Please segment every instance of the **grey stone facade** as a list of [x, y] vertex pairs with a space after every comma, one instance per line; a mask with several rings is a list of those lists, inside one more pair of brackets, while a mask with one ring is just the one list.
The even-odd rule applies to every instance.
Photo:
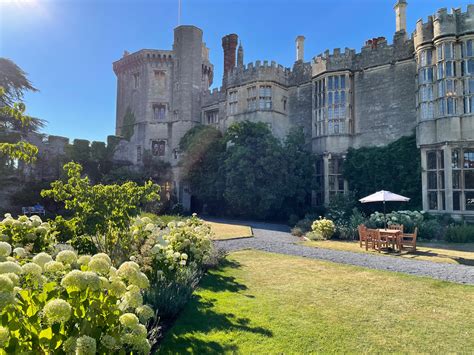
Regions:
[[[148, 149], [173, 164], [179, 199], [187, 206], [190, 198], [186, 187], [180, 186], [178, 142], [188, 130], [198, 123], [213, 125], [224, 131], [234, 122], [246, 120], [267, 123], [276, 137], [283, 139], [292, 126], [303, 126], [308, 146], [318, 157], [315, 178], [321, 187], [314, 195], [314, 204], [328, 203], [334, 194], [343, 193], [349, 189], [342, 176], [342, 162], [349, 147], [382, 146], [416, 131], [423, 162], [423, 201], [425, 210], [462, 215], [474, 210], [474, 143], [474, 122], [471, 114], [474, 110], [474, 50], [470, 41], [474, 36], [474, 6], [469, 6], [466, 12], [440, 10], [425, 23], [419, 21], [411, 38], [406, 33], [406, 0], [400, 0], [394, 5], [396, 29], [391, 44], [383, 37], [369, 39], [359, 51], [347, 48], [342, 51], [338, 48], [316, 56], [310, 62], [304, 62], [304, 36], [296, 37], [296, 56], [294, 65], [288, 69], [274, 62], [260, 61], [244, 65], [244, 48], [240, 45], [237, 52], [238, 35], [232, 34], [224, 37], [222, 41], [224, 52], [224, 74], [221, 88], [209, 91], [213, 78], [213, 67], [208, 58], [208, 50], [202, 40], [202, 30], [192, 26], [181, 26], [175, 29], [173, 50], [142, 50], [132, 54], [126, 54], [113, 65], [118, 80], [116, 134], [123, 135], [127, 110], [131, 111], [135, 117], [133, 133], [129, 141], [122, 143], [116, 157], [140, 164], [139, 151]], [[436, 59], [437, 48], [451, 42], [453, 57]], [[437, 77], [439, 65], [446, 73], [446, 66], [452, 66], [454, 83], [448, 83], [450, 77]], [[439, 98], [441, 86], [454, 85], [449, 94]], [[458, 157], [458, 167], [451, 169], [454, 154]], [[431, 55], [429, 63], [420, 57]], [[438, 112], [439, 105], [444, 105], [442, 114]], [[471, 174], [471, 151], [472, 146], [472, 179]], [[471, 68], [473, 77], [470, 88]]]

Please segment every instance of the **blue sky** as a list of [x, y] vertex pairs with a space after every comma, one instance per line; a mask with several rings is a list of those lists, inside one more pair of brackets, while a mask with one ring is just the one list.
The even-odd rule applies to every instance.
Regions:
[[[0, 56], [12, 59], [29, 74], [29, 78], [41, 92], [26, 95], [28, 114], [48, 120], [45, 133], [92, 140], [105, 140], [107, 135], [114, 134], [116, 82], [111, 63], [120, 58], [125, 49], [131, 52], [144, 48], [171, 49], [173, 29], [177, 24], [178, 0], [0, 0]], [[205, 42], [210, 49], [211, 60], [215, 66], [215, 86], [219, 86], [222, 75], [222, 59], [221, 36], [237, 32], [244, 47], [246, 63], [257, 60], [273, 60], [285, 66], [291, 66], [295, 59], [295, 36], [305, 35], [305, 59], [307, 60], [327, 49], [350, 47], [359, 50], [366, 40], [373, 37], [384, 36], [391, 42], [395, 26], [393, 7], [395, 0], [182, 0], [181, 24], [193, 24], [203, 29]], [[426, 17], [442, 7], [462, 7], [464, 11], [469, 1], [408, 0], [408, 30], [411, 35], [418, 19]]]

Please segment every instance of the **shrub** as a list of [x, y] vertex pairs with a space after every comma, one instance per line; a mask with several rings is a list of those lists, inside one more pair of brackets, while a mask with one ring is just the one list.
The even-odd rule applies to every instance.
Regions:
[[419, 230], [418, 229], [418, 234], [421, 239], [431, 240], [434, 239], [438, 240], [443, 238], [444, 233], [444, 229], [442, 225], [435, 219], [431, 219], [429, 220], [425, 220], [421, 222], [418, 226]]
[[291, 229], [291, 234], [298, 237], [302, 237], [304, 234], [303, 230], [302, 229], [298, 227], [295, 227]]
[[311, 228], [314, 233], [319, 234], [322, 238], [326, 240], [331, 238], [334, 234], [335, 230], [335, 227], [334, 222], [328, 219], [324, 218], [320, 218], [319, 220], [314, 221]]
[[13, 245], [14, 246], [22, 246], [33, 252], [37, 252], [50, 249], [54, 241], [54, 236], [51, 232], [51, 227], [49, 223], [42, 221], [40, 217], [35, 215], [30, 217], [22, 216], [15, 220], [8, 212], [0, 223], [0, 239]]
[[[392, 224], [404, 224], [404, 231], [409, 233], [413, 232], [415, 227], [419, 227], [421, 223], [424, 219], [424, 213], [417, 211], [395, 211], [385, 215], [388, 226]], [[384, 217], [383, 213], [375, 212], [370, 217], [367, 223], [369, 227], [374, 228], [384, 228]]]
[[363, 214], [356, 208], [354, 208], [351, 216], [348, 221], [340, 221], [337, 223], [335, 223], [336, 227], [336, 234], [339, 239], [349, 240], [353, 240], [358, 238], [358, 227], [360, 224], [364, 224], [366, 220]]
[[474, 225], [462, 224], [464, 225], [451, 225], [447, 228], [445, 237], [446, 241], [459, 243], [474, 242]]
[[158, 200], [160, 187], [150, 181], [141, 186], [133, 182], [127, 182], [122, 184], [106, 185], [99, 184], [91, 185], [88, 177], [81, 178], [82, 166], [73, 162], [64, 165], [64, 170], [68, 177], [67, 181], [58, 180], [51, 184], [51, 189], [42, 191], [42, 196], [54, 198], [56, 202], [64, 202], [65, 208], [73, 212], [73, 216], [76, 220], [79, 231], [78, 235], [90, 235], [98, 251], [108, 253], [114, 260], [119, 260], [120, 256], [129, 249], [130, 239], [123, 232], [129, 229], [132, 218], [140, 213], [140, 206], [145, 203]]
[[[120, 349], [125, 352], [148, 353], [150, 349], [145, 324], [155, 314], [151, 308], [143, 305], [142, 291], [150, 285], [146, 275], [140, 271], [138, 264], [131, 262], [123, 263], [117, 270], [112, 266], [110, 258], [105, 254], [78, 257], [74, 251], [61, 251], [54, 259], [46, 253], [39, 253], [31, 260], [19, 256], [12, 258], [7, 250], [8, 261], [0, 262], [0, 326], [3, 333], [3, 342], [0, 347], [8, 353], [110, 353]], [[1, 249], [7, 249], [5, 243]]]
[[322, 240], [326, 240], [321, 233], [312, 231], [307, 233], [306, 234], [305, 236], [309, 239], [315, 241]]

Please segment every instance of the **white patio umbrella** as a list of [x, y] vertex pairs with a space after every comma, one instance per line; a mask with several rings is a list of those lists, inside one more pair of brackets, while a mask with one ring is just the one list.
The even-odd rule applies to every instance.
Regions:
[[358, 200], [362, 203], [379, 202], [383, 202], [384, 210], [384, 218], [385, 230], [387, 227], [387, 225], [385, 209], [385, 202], [407, 202], [411, 199], [407, 197], [406, 197], [393, 193], [389, 191], [382, 190]]

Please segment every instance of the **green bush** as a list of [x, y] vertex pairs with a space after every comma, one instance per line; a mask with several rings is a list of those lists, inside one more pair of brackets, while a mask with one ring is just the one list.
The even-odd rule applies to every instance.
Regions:
[[302, 229], [298, 227], [295, 227], [291, 229], [291, 234], [298, 237], [302, 237], [305, 233]]
[[15, 249], [13, 258], [11, 245], [1, 241], [0, 246], [0, 288], [0, 349], [8, 353], [50, 353], [103, 354], [121, 350], [127, 353], [131, 352], [148, 354], [150, 350], [145, 323], [155, 314], [151, 308], [143, 305], [143, 290], [149, 286], [149, 282], [145, 274], [140, 271], [138, 264], [131, 262], [123, 263], [117, 270], [112, 266], [110, 258], [105, 254], [78, 257], [76, 253], [70, 250], [59, 252], [54, 259], [46, 253], [38, 253], [30, 260], [24, 250]]
[[30, 217], [22, 216], [15, 220], [8, 212], [0, 223], [0, 241], [8, 242], [14, 246], [19, 246], [24, 247], [33, 252], [37, 252], [50, 249], [54, 242], [54, 236], [51, 230], [50, 224], [42, 221], [40, 217], [35, 215]]
[[328, 239], [324, 238], [322, 234], [318, 232], [311, 231], [305, 234], [306, 239], [307, 238], [314, 241], [326, 240]]
[[[388, 227], [392, 224], [404, 224], [404, 231], [408, 233], [412, 233], [415, 227], [419, 227], [424, 219], [424, 213], [417, 211], [411, 211], [406, 210], [402, 211], [396, 211], [386, 214], [386, 219]], [[368, 227], [373, 228], [384, 228], [384, 217], [383, 213], [376, 212], [371, 214], [367, 223]]]
[[322, 238], [323, 239], [327, 240], [331, 238], [334, 234], [335, 230], [335, 226], [334, 222], [328, 219], [324, 218], [320, 218], [320, 219], [314, 221], [311, 228], [312, 230], [315, 234], [319, 234]]
[[336, 234], [339, 239], [347, 240], [351, 240], [358, 239], [358, 226], [365, 223], [366, 219], [362, 213], [356, 208], [354, 208], [351, 215], [348, 220], [342, 220], [336, 223], [335, 222], [336, 230]]
[[462, 225], [451, 225], [447, 228], [445, 237], [446, 241], [451, 242], [461, 243], [474, 242], [474, 225], [464, 224]]
[[440, 240], [444, 237], [445, 229], [436, 219], [428, 219], [430, 220], [425, 220], [418, 224], [418, 235], [420, 239], [431, 240]]

